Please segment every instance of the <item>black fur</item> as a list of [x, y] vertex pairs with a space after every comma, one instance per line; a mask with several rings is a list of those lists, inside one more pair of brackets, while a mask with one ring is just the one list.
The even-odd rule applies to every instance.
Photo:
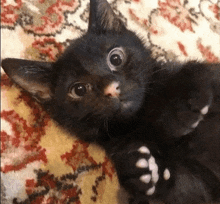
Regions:
[[[190, 62], [182, 64], [176, 63], [168, 63], [162, 65], [151, 58], [151, 53], [134, 33], [126, 29], [122, 22], [116, 17], [106, 0], [92, 0], [90, 8], [90, 19], [88, 32], [83, 36], [72, 43], [55, 63], [48, 63], [14, 59], [5, 59], [1, 62], [3, 68], [10, 78], [27, 91], [31, 93], [48, 111], [51, 115], [60, 125], [87, 142], [95, 142], [103, 146], [115, 164], [120, 183], [132, 196], [131, 202], [142, 204], [154, 199], [173, 204], [192, 204], [220, 202], [220, 65], [195, 62]], [[139, 159], [143, 157], [149, 162], [152, 155], [155, 159], [158, 167], [159, 180], [155, 182], [151, 181], [147, 184], [140, 181], [140, 176], [148, 174], [153, 178], [153, 171], [147, 168], [137, 168], [135, 165]], [[124, 62], [115, 70], [110, 69], [107, 59], [113, 48], [123, 48]], [[120, 93], [117, 98], [105, 93], [106, 88], [113, 82], [119, 82]], [[83, 84], [87, 92], [83, 97], [71, 96], [73, 88], [77, 83]], [[151, 152], [142, 154], [137, 150], [145, 145]], [[170, 178], [164, 179], [164, 170], [169, 168]], [[145, 193], [154, 186], [155, 190], [151, 196]], [[204, 107], [209, 107], [207, 115]], [[193, 126], [198, 120], [200, 124]]]

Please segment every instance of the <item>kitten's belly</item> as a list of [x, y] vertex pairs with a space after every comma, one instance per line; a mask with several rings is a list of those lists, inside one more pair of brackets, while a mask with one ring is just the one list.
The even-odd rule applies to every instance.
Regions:
[[218, 152], [214, 151], [205, 151], [200, 154], [193, 155], [192, 154], [190, 158], [193, 158], [191, 159], [196, 160], [202, 165], [208, 169], [216, 176], [220, 183], [220, 149]]

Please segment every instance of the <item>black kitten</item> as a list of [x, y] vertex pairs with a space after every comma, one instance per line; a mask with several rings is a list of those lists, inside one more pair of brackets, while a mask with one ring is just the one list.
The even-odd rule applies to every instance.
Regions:
[[115, 164], [120, 183], [132, 196], [131, 203], [146, 203], [154, 199], [173, 204], [180, 204], [216, 202], [220, 202], [220, 65], [191, 62], [185, 64], [169, 63], [162, 65], [151, 58], [151, 51], [146, 49], [140, 39], [132, 32], [126, 29], [121, 20], [116, 17], [106, 0], [92, 0], [90, 4], [90, 15], [88, 32], [83, 36], [72, 43], [55, 63], [49, 63], [15, 59], [6, 59], [2, 61], [2, 65], [8, 76], [24, 89], [32, 94], [48, 111], [59, 124], [87, 142], [95, 142], [103, 146]]

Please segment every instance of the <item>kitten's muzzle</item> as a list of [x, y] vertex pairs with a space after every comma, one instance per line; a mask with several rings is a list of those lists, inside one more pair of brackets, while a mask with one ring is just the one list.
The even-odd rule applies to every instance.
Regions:
[[107, 86], [104, 90], [104, 95], [108, 97], [117, 98], [119, 97], [121, 90], [120, 92], [119, 82], [115, 81], [112, 82], [112, 83]]
[[135, 87], [135, 84], [129, 83], [129, 86], [127, 86], [127, 91], [121, 82], [117, 81], [113, 81], [105, 87], [104, 92], [104, 96], [111, 100], [111, 105], [113, 108], [117, 113], [117, 115], [121, 117], [121, 116], [130, 117], [138, 111], [142, 101], [139, 95], [140, 90]]

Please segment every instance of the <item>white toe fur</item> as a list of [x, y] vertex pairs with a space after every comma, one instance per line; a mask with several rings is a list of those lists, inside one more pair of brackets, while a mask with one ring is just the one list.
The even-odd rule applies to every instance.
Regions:
[[163, 174], [163, 176], [165, 180], [169, 180], [170, 176], [170, 171], [166, 168]]
[[207, 114], [209, 109], [209, 105], [206, 105], [205, 107], [200, 110], [201, 114], [205, 115], [206, 114]]
[[153, 187], [149, 189], [146, 193], [146, 195], [149, 195], [147, 196], [152, 195], [153, 195], [153, 194], [155, 191], [155, 186], [153, 186]]
[[199, 119], [197, 122], [193, 123], [191, 127], [194, 128], [195, 128], [199, 125], [200, 121]]
[[144, 146], [140, 147], [138, 150], [139, 152], [145, 154], [143, 153], [150, 154], [150, 150], [148, 148]]
[[157, 183], [158, 179], [159, 181], [158, 167], [155, 161], [155, 159], [152, 155], [149, 160], [149, 170], [151, 170], [152, 174], [151, 172], [152, 176], [152, 181], [155, 183]]
[[142, 158], [143, 159], [138, 160], [136, 164], [136, 167], [141, 168], [147, 168], [148, 167], [148, 163], [146, 159]]
[[147, 175], [143, 175], [140, 177], [140, 181], [142, 181], [144, 183], [149, 183], [151, 180], [151, 175], [145, 174]]

